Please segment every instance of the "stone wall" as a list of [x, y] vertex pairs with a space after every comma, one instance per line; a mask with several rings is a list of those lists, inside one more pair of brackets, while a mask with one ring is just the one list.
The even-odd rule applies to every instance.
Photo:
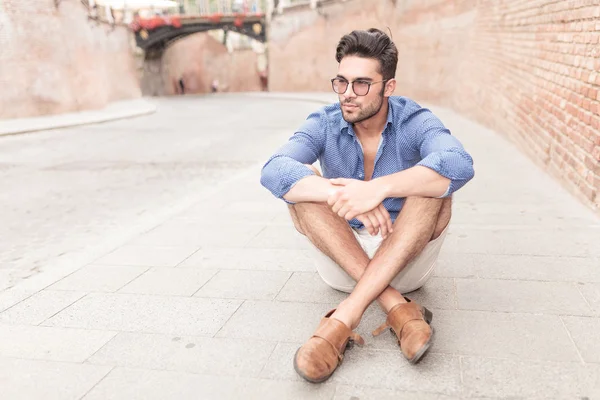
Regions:
[[129, 31], [123, 27], [113, 27], [88, 20], [88, 11], [80, 0], [62, 0], [56, 5], [54, 0], [0, 0], [0, 119], [61, 113], [102, 107], [113, 101], [141, 96], [139, 81], [131, 51]]
[[575, 0], [565, 1], [543, 0], [425, 0], [381, 1], [354, 0], [326, 5], [315, 11], [306, 8], [276, 16], [271, 26], [270, 37], [270, 91], [330, 91], [329, 80], [336, 73], [335, 46], [341, 36], [353, 30], [374, 27], [385, 30], [388, 26], [399, 49], [398, 82], [397, 94], [450, 107], [492, 128], [511, 139], [537, 162], [562, 181], [571, 191], [596, 210], [600, 210], [600, 0]]
[[195, 93], [207, 93], [211, 91], [211, 84], [214, 79], [218, 80], [221, 91], [234, 92], [257, 91], [261, 90], [261, 86], [257, 66], [259, 56], [252, 50], [237, 50], [229, 53], [224, 45], [206, 33], [197, 33], [178, 40], [169, 46], [164, 52], [161, 59], [146, 60], [144, 68], [144, 75], [142, 79], [142, 88], [144, 95], [152, 95], [156, 96], [178, 94], [178, 79], [183, 79], [186, 94]]

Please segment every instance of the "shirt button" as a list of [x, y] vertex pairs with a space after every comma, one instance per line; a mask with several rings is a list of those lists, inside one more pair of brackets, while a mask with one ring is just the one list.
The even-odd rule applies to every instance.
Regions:
[[359, 175], [359, 178], [363, 178], [364, 176], [361, 172]]

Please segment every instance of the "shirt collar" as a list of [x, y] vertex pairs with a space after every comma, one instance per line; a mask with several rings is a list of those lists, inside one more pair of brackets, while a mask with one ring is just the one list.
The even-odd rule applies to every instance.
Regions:
[[[343, 133], [345, 132], [351, 136], [355, 136], [355, 134], [351, 124], [346, 121], [340, 113], [340, 132]], [[386, 132], [388, 127], [393, 124], [393, 111], [392, 102], [388, 100], [388, 112], [386, 125], [383, 132]]]

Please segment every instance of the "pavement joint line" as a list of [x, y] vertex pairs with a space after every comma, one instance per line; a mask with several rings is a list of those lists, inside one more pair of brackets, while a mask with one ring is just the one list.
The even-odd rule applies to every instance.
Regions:
[[589, 308], [595, 315], [594, 309], [589, 302], [581, 290], [581, 285], [577, 284], [575, 285], [577, 289], [577, 290], [583, 299], [586, 304]]
[[108, 372], [85, 393], [78, 399], [81, 400], [83, 399], [95, 388], [114, 370], [116, 369], [116, 367], [112, 367]]
[[88, 296], [89, 293], [85, 293], [85, 294], [71, 303], [62, 308], [62, 309], [51, 315], [37, 325], [38, 326], [48, 326], [46, 325], [42, 325], [58, 314], [70, 307], [84, 298]]
[[575, 349], [578, 356], [582, 364], [585, 365], [585, 361], [581, 354], [581, 353], [574, 340], [569, 329], [568, 328], [565, 323], [562, 316], [559, 316], [560, 321], [566, 332], [572, 344]]
[[230, 321], [237, 312], [243, 305], [246, 301], [247, 300], [243, 300], [240, 304], [236, 309], [223, 324], [216, 333], [211, 337], [216, 338], [217, 338], [218, 333], [222, 330], [225, 325]]
[[187, 260], [197, 253], [203, 249], [204, 248], [200, 247], [198, 249], [194, 251], [194, 252], [178, 263], [174, 266], [171, 268], [176, 268], [178, 267]]
[[262, 366], [257, 376], [260, 377], [262, 373], [268, 364], [272, 357], [275, 352], [276, 348], [278, 347], [279, 343], [278, 341], [275, 341], [270, 353], [268, 357]]
[[[188, 297], [195, 297], [196, 294], [211, 281], [213, 280], [215, 276], [216, 276], [222, 271], [221, 269], [217, 269], [215, 273], [203, 284], [190, 296]], [[210, 298], [214, 298], [212, 297], [207, 297]], [[204, 298], [203, 296], [202, 298]]]
[[[277, 298], [283, 290], [288, 283], [292, 278], [295, 273], [296, 272], [292, 271], [291, 272], [285, 283], [284, 283], [275, 296], [270, 300], [276, 300]], [[288, 272], [290, 272], [289, 270]]]
[[112, 292], [109, 293], [116, 293], [135, 280], [144, 275], [153, 267], [146, 267], [146, 270], [145, 270], [140, 274], [136, 276], [123, 285], [119, 287], [119, 288]]
[[[110, 343], [118, 336], [124, 332], [117, 331], [113, 331], [114, 335], [105, 343], [101, 346], [83, 361], [82, 364], [89, 364], [94, 365], [93, 363], [89, 362], [90, 359], [109, 344]], [[109, 331], [103, 331], [106, 332], [111, 332]]]
[[242, 247], [242, 248], [246, 249], [250, 247], [247, 247], [250, 243], [264, 231], [268, 228], [268, 225], [265, 225], [254, 235], [248, 240], [246, 241]]

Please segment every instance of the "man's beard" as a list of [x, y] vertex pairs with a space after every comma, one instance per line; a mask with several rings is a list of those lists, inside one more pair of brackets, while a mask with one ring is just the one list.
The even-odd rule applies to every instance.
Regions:
[[346, 114], [342, 107], [342, 113], [343, 117], [346, 122], [354, 124], [362, 122], [372, 117], [377, 114], [380, 110], [383, 104], [383, 96], [379, 96], [379, 101], [375, 101], [365, 109], [359, 109], [359, 112], [352, 115]]

